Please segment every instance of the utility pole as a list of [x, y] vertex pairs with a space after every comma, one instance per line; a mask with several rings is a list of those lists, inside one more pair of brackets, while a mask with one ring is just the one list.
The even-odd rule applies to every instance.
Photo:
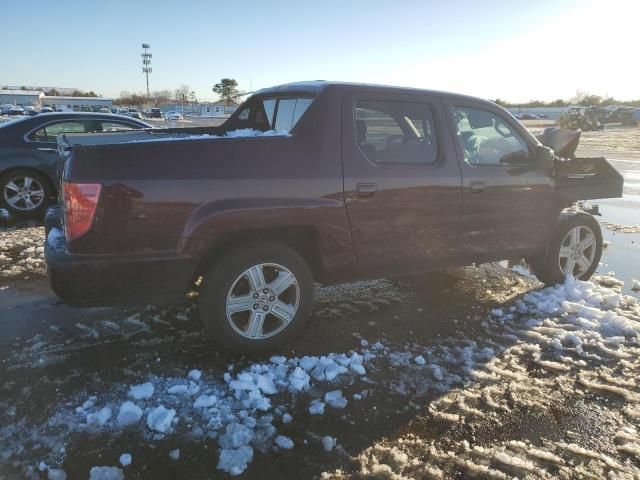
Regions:
[[150, 97], [149, 84], [149, 74], [152, 73], [151, 62], [152, 55], [149, 50], [150, 50], [150, 44], [142, 43], [143, 53], [141, 54], [143, 67], [142, 70], [146, 77], [146, 82], [147, 98], [148, 102]]

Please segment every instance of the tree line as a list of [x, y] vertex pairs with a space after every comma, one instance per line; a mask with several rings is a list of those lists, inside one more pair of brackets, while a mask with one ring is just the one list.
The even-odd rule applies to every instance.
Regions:
[[[159, 90], [151, 92], [149, 98], [142, 92], [134, 93], [127, 91], [121, 92], [120, 97], [114, 100], [113, 104], [120, 105], [131, 105], [142, 106], [150, 103], [156, 105], [175, 102], [186, 105], [198, 103], [198, 98], [194, 91], [188, 85], [183, 84], [173, 91], [168, 89]], [[234, 79], [224, 78], [212, 87], [212, 91], [217, 94], [222, 100], [235, 103], [240, 103], [239, 100], [243, 94], [238, 88], [238, 82]]]
[[514, 103], [498, 98], [493, 101], [502, 107], [521, 108], [550, 107], [567, 107], [571, 105], [584, 106], [599, 106], [603, 107], [615, 105], [622, 105], [636, 107], [640, 107], [640, 100], [630, 100], [626, 101], [618, 100], [612, 97], [606, 97], [597, 95], [582, 91], [578, 91], [575, 97], [567, 100], [562, 99], [546, 102], [538, 100], [534, 100], [523, 103]]

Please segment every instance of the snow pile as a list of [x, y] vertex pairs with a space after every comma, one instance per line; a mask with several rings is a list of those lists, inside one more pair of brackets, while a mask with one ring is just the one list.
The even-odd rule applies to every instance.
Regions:
[[[433, 419], [443, 425], [436, 440], [407, 433], [395, 439], [388, 439], [367, 449], [358, 456], [360, 467], [353, 477], [339, 471], [323, 474], [322, 479], [363, 478], [448, 478], [452, 471], [466, 477], [504, 479], [515, 478], [640, 478], [640, 467], [631, 461], [640, 458], [640, 437], [635, 429], [640, 417], [640, 370], [637, 365], [640, 352], [640, 306], [637, 297], [620, 294], [618, 281], [604, 280], [608, 287], [595, 283], [567, 279], [565, 284], [530, 292], [503, 309], [495, 309], [485, 322], [489, 347], [469, 341], [443, 349], [441, 344], [424, 350], [425, 365], [439, 381], [433, 387], [446, 383], [452, 388], [431, 402], [427, 408]], [[614, 437], [618, 457], [613, 457], [605, 445], [604, 451], [593, 450], [590, 432], [584, 433], [586, 444], [579, 444], [580, 436], [567, 430], [577, 441], [566, 442], [549, 440], [542, 437], [539, 444], [504, 437], [509, 434], [519, 436], [529, 428], [526, 418], [554, 422], [554, 415], [591, 399], [601, 399], [600, 395], [616, 397], [614, 402], [604, 401], [591, 408], [612, 424], [621, 426]], [[410, 352], [389, 352], [389, 359], [403, 368], [398, 384], [404, 382], [404, 395], [417, 391], [418, 383], [410, 384], [409, 371], [419, 369]], [[482, 435], [482, 443], [474, 446], [475, 436], [459, 441], [460, 428]], [[481, 357], [490, 347], [495, 354]], [[516, 423], [524, 415], [524, 426]], [[499, 432], [492, 441], [491, 432]], [[579, 414], [573, 421], [581, 423]]]
[[7, 230], [0, 230], [0, 277], [10, 277], [28, 273], [43, 275], [46, 269], [46, 264], [44, 258], [44, 227], [32, 227], [26, 228]]
[[[278, 435], [274, 422], [279, 417], [284, 425], [293, 421], [293, 417], [285, 411], [282, 404], [274, 405], [274, 398], [281, 402], [284, 397], [311, 396], [312, 413], [324, 414], [325, 403], [334, 408], [343, 409], [349, 405], [341, 390], [328, 389], [326, 395], [318, 391], [325, 384], [351, 384], [366, 375], [366, 364], [377, 357], [376, 350], [364, 349], [358, 352], [289, 358], [275, 355], [266, 362], [251, 364], [235, 373], [232, 368], [217, 379], [207, 380], [201, 371], [192, 369], [181, 378], [148, 377], [145, 383], [119, 386], [115, 392], [92, 396], [73, 403], [78, 406], [69, 411], [61, 411], [48, 420], [47, 428], [55, 428], [62, 442], [68, 432], [83, 431], [117, 432], [126, 429], [138, 429], [149, 441], [158, 440], [170, 435], [187, 435], [191, 437], [216, 439], [219, 446], [219, 468], [233, 475], [241, 474], [253, 459], [255, 449], [265, 452], [275, 447], [285, 451], [295, 447], [294, 440], [284, 435]], [[106, 475], [118, 475], [116, 467], [96, 467], [93, 474], [96, 479]], [[123, 456], [120, 464], [125, 467], [129, 457]], [[56, 461], [64, 460], [63, 454], [51, 457]], [[178, 458], [179, 452], [170, 452], [171, 458]]]

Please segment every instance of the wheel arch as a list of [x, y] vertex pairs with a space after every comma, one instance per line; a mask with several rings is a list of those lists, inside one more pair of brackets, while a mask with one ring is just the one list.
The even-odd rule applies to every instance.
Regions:
[[29, 171], [34, 172], [44, 177], [48, 183], [51, 190], [52, 196], [57, 196], [57, 189], [55, 180], [45, 171], [36, 167], [29, 165], [22, 166], [20, 165], [13, 165], [3, 168], [0, 172], [0, 177], [4, 176], [4, 175], [14, 171]]
[[195, 278], [204, 274], [209, 267], [226, 254], [230, 248], [237, 248], [244, 244], [249, 244], [259, 242], [275, 242], [284, 244], [296, 251], [305, 261], [311, 270], [314, 279], [320, 281], [324, 278], [325, 268], [319, 234], [313, 227], [295, 225], [275, 227], [242, 229], [222, 234], [211, 244], [205, 250], [198, 263], [195, 274]]

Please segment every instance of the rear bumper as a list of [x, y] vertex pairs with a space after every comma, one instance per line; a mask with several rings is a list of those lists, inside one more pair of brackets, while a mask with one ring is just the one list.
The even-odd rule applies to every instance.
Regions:
[[67, 251], [65, 238], [60, 227], [49, 217], [46, 227], [45, 254], [48, 276], [51, 287], [64, 303], [74, 306], [104, 306], [158, 304], [175, 304], [185, 300], [185, 294], [191, 285], [197, 264], [194, 259], [178, 257], [173, 254], [133, 255], [82, 255], [72, 254]]

